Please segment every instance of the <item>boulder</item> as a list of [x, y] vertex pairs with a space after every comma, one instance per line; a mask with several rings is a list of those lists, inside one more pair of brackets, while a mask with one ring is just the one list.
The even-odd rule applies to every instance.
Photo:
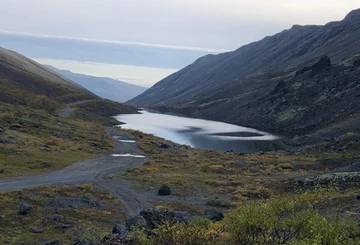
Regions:
[[147, 228], [147, 223], [143, 216], [139, 215], [135, 215], [130, 217], [126, 220], [126, 228], [129, 230], [131, 230], [132, 227]]
[[32, 227], [30, 231], [33, 233], [43, 233], [43, 229], [35, 226], [36, 227]]
[[140, 214], [146, 221], [149, 228], [151, 229], [155, 229], [157, 226], [162, 224], [166, 222], [173, 222], [175, 221], [175, 217], [174, 212], [169, 212], [168, 210], [164, 209], [150, 209], [146, 211], [141, 211]]
[[112, 233], [114, 234], [118, 234], [119, 238], [124, 239], [126, 238], [129, 232], [127, 228], [123, 225], [119, 224], [116, 224], [113, 228]]
[[212, 221], [220, 221], [224, 219], [224, 217], [223, 213], [219, 212], [215, 210], [206, 210], [203, 217]]
[[171, 195], [171, 190], [169, 186], [165, 185], [164, 185], [162, 186], [161, 186], [158, 192], [158, 195], [162, 196]]
[[19, 210], [19, 214], [21, 215], [25, 215], [29, 214], [32, 210], [33, 209], [32, 205], [29, 204], [23, 201], [20, 204]]

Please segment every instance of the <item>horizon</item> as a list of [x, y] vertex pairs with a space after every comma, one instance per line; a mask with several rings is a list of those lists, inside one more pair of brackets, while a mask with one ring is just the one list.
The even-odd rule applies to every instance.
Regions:
[[[0, 24], [0, 46], [19, 52], [43, 64], [51, 65], [56, 68], [87, 75], [112, 78], [140, 86], [150, 87], [162, 79], [188, 65], [204, 55], [226, 52], [290, 28], [294, 25], [323, 25], [329, 22], [342, 20], [350, 11], [359, 7], [355, 0], [341, 1], [318, 1], [310, 6], [310, 1], [290, 1], [278, 0], [271, 3], [263, 1], [259, 4], [244, 0], [207, 1], [201, 0], [193, 1], [187, 0], [180, 3], [171, 1], [165, 3], [158, 0], [144, 1], [133, 1], [144, 4], [143, 9], [138, 10], [136, 2], [107, 0], [100, 4], [93, 0], [85, 2], [81, 0], [72, 1], [72, 12], [67, 11], [66, 4], [70, 4], [70, 0], [49, 2], [37, 0], [43, 4], [32, 12], [26, 11], [30, 1], [20, 0], [16, 1], [4, 0], [6, 8], [0, 20], [5, 20], [12, 16], [21, 16], [21, 18], [13, 23]], [[44, 14], [40, 16], [34, 14], [39, 11]], [[113, 31], [116, 27], [120, 31]], [[148, 12], [148, 8], [153, 12]]]

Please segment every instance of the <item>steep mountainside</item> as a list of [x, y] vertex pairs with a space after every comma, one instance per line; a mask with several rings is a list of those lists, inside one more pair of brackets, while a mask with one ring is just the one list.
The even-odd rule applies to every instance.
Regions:
[[[208, 55], [199, 59], [192, 64], [162, 80], [144, 93], [137, 97], [129, 101], [129, 103], [147, 105], [174, 105], [189, 102], [197, 98], [205, 92], [209, 92], [221, 86], [225, 91], [230, 83], [236, 80], [242, 84], [242, 79], [262, 73], [269, 73], [273, 76], [280, 72], [283, 73], [294, 71], [300, 66], [304, 66], [310, 62], [314, 62], [324, 55], [328, 55], [335, 63], [350, 57], [359, 52], [360, 42], [360, 9], [350, 12], [343, 21], [329, 23], [324, 26], [300, 26], [296, 25], [291, 28], [273, 36], [267, 37], [260, 41], [249, 44], [242, 47], [235, 51], [216, 55]], [[248, 87], [240, 85], [237, 90], [240, 93]]]
[[[93, 113], [103, 116], [108, 112], [112, 115], [121, 113], [122, 111], [127, 112], [134, 112], [135, 108], [117, 103], [104, 100], [72, 81], [41, 65], [32, 60], [25, 57], [15, 52], [6, 49], [0, 48], [0, 105], [4, 103], [16, 106], [20, 105], [28, 108], [45, 110], [49, 113], [55, 114], [66, 106], [65, 104], [82, 101], [96, 101], [98, 107], [102, 111], [96, 112], [91, 108], [83, 108], [83, 114], [92, 114], [94, 119], [97, 118]], [[92, 118], [88, 115], [87, 117]]]
[[144, 92], [148, 88], [138, 86], [113, 79], [105, 77], [97, 77], [88, 75], [73, 73], [67, 70], [60, 70], [54, 67], [47, 65], [47, 67], [82, 86], [92, 92], [103, 98], [109, 99], [114, 101], [123, 102], [127, 101]]

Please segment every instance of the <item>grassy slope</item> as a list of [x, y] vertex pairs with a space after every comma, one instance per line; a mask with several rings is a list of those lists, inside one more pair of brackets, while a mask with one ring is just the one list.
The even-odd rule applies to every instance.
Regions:
[[[182, 196], [194, 196], [203, 195], [208, 197], [208, 206], [225, 209], [250, 201], [296, 195], [299, 190], [295, 188], [293, 178], [316, 175], [328, 172], [328, 168], [335, 166], [321, 165], [324, 149], [315, 148], [307, 154], [290, 155], [283, 152], [271, 152], [263, 154], [251, 154], [241, 155], [234, 153], [226, 153], [208, 150], [195, 149], [185, 146], [176, 144], [154, 136], [134, 131], [132, 133], [138, 142], [139, 147], [150, 155], [149, 159], [145, 165], [128, 171], [118, 177], [130, 180], [139, 188], [148, 189], [166, 184], [171, 187], [175, 195]], [[353, 189], [341, 190], [335, 194], [338, 198], [328, 204], [319, 207], [323, 213], [332, 214], [338, 214], [360, 220], [360, 215], [355, 212], [357, 200], [354, 196], [360, 189], [354, 187]], [[326, 159], [335, 159], [339, 156], [344, 161], [357, 155], [358, 151], [346, 150], [347, 154], [335, 153], [331, 155], [325, 155]], [[169, 148], [162, 148], [165, 143]], [[169, 205], [174, 209], [174, 204]]]
[[[136, 108], [109, 101], [104, 100], [66, 80], [62, 81], [60, 76], [49, 73], [38, 64], [21, 56], [16, 56], [16, 60], [10, 55], [0, 56], [0, 125], [4, 132], [0, 132], [0, 178], [18, 175], [38, 173], [62, 168], [72, 163], [97, 156], [112, 147], [111, 141], [103, 125], [113, 125], [117, 123], [115, 119], [108, 117], [123, 113], [136, 113]], [[59, 111], [65, 108], [66, 104], [86, 100], [94, 100], [90, 103], [72, 106], [76, 108], [71, 118], [59, 118], [57, 115]], [[100, 146], [92, 147], [90, 142], [95, 142]]]

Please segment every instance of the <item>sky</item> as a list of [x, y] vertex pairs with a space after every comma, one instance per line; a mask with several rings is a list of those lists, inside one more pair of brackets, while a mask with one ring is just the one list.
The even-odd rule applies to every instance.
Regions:
[[2, 10], [0, 17], [0, 46], [12, 49], [39, 61], [45, 61], [49, 64], [61, 69], [66, 69], [76, 72], [102, 76], [109, 76], [145, 86], [150, 86], [160, 79], [189, 64], [205, 54], [214, 54], [234, 50], [245, 44], [290, 28], [294, 24], [313, 24], [322, 25], [330, 21], [341, 20], [353, 9], [360, 8], [360, 0], [215, 0], [49, 0], [1, 0]]

